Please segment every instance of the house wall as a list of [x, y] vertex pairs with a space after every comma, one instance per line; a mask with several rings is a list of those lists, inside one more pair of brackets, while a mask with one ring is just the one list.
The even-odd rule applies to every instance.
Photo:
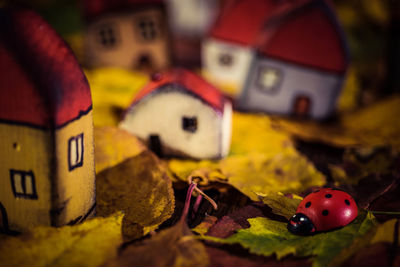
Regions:
[[[114, 14], [106, 15], [88, 25], [84, 39], [86, 63], [90, 66], [96, 67], [103, 66], [117, 66], [125, 68], [136, 68], [138, 63], [139, 58], [143, 55], [150, 55], [155, 69], [162, 69], [167, 67], [170, 63], [170, 58], [168, 46], [168, 32], [164, 16], [160, 8], [153, 8], [128, 13]], [[153, 40], [142, 40], [138, 26], [142, 18], [148, 18], [154, 21], [156, 26], [156, 31], [157, 37]], [[103, 25], [110, 25], [114, 29], [115, 37], [115, 45], [107, 47], [101, 44], [99, 32]]]
[[[52, 137], [50, 132], [43, 130], [21, 125], [0, 123], [0, 152], [1, 156], [0, 171], [0, 202], [4, 207], [7, 213], [9, 226], [11, 230], [23, 232], [36, 226], [51, 224], [50, 214], [51, 206], [51, 181], [54, 177], [50, 167], [52, 155]], [[36, 199], [29, 198], [15, 197], [12, 188], [10, 173], [10, 169], [25, 171], [32, 171], [35, 177]]]
[[[149, 135], [159, 135], [162, 144], [179, 153], [196, 158], [215, 158], [221, 156], [221, 150], [222, 146], [221, 141], [221, 117], [209, 106], [193, 96], [177, 91], [165, 91], [148, 96], [129, 110], [124, 120], [121, 122], [120, 127], [144, 140], [148, 140]], [[196, 132], [189, 132], [182, 129], [182, 116], [193, 117], [197, 117], [198, 124]]]
[[[212, 38], [207, 38], [202, 45], [202, 70], [207, 79], [220, 86], [230, 87], [233, 95], [237, 95], [241, 92], [254, 56], [254, 52], [251, 48]], [[220, 57], [225, 54], [232, 56], [232, 65], [222, 65], [220, 61]]]
[[[281, 114], [290, 114], [293, 109], [294, 102], [297, 96], [302, 95], [309, 97], [311, 101], [310, 117], [317, 119], [321, 119], [327, 117], [332, 113], [343, 82], [343, 77], [342, 75], [325, 72], [295, 65], [272, 59], [265, 59], [261, 58], [256, 60], [250, 71], [248, 80], [239, 101], [239, 106], [244, 109], [255, 111], [263, 111]], [[266, 68], [264, 67], [272, 68], [279, 71], [281, 79], [279, 86], [270, 92], [266, 92], [259, 89], [261, 88], [258, 84], [258, 80], [260, 68]]]
[[[57, 211], [53, 223], [56, 225], [61, 225], [69, 223], [72, 221], [78, 221], [84, 217], [94, 205], [95, 201], [95, 180], [94, 157], [93, 123], [92, 116], [92, 110], [87, 114], [82, 116], [78, 119], [57, 130], [55, 138], [56, 144], [57, 165], [56, 167], [58, 179], [56, 185], [57, 198], [55, 200], [54, 210]], [[73, 137], [78, 136], [83, 133], [83, 157], [82, 166], [77, 165], [72, 169], [70, 169], [69, 158], [69, 140]]]
[[212, 25], [215, 20], [219, 6], [219, 1], [215, 0], [187, 0], [183, 1], [179, 0], [167, 0], [168, 13], [168, 17], [172, 31], [176, 34], [179, 35], [191, 37], [202, 37], [209, 29]]

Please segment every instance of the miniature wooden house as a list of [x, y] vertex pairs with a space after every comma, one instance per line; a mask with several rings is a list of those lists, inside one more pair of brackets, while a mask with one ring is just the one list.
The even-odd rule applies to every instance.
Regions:
[[152, 81], [140, 91], [127, 111], [119, 126], [145, 141], [153, 151], [160, 155], [172, 155], [185, 156], [193, 158], [217, 158], [225, 156], [229, 152], [231, 133], [231, 122], [232, 110], [231, 103], [214, 87], [195, 74], [182, 69], [178, 69], [154, 75]]
[[95, 178], [93, 148], [92, 106], [90, 90], [85, 77], [76, 59], [64, 42], [50, 26], [42, 18], [32, 11], [21, 9], [2, 8], [0, 12], [0, 148], [1, 157], [0, 170], [0, 228], [4, 231], [25, 231], [39, 225], [50, 225], [55, 226], [78, 223], [94, 213], [95, 201]]
[[264, 111], [282, 114], [294, 114], [316, 118], [324, 118], [332, 112], [348, 66], [348, 54], [345, 40], [331, 5], [324, 0], [300, 0], [290, 1], [260, 0], [228, 1], [212, 30], [209, 38], [204, 42], [202, 55], [205, 75], [218, 84], [231, 84], [236, 87], [236, 92], [239, 97], [239, 106], [244, 109], [254, 111]]
[[308, 1], [297, 7], [276, 13], [269, 18], [265, 30], [265, 39], [258, 44], [258, 51], [254, 59], [241, 95], [239, 99], [239, 106], [244, 109], [254, 111], [263, 111], [281, 114], [288, 114], [300, 117], [308, 117], [316, 119], [324, 119], [333, 113], [336, 101], [341, 89], [348, 66], [348, 54], [345, 40], [332, 9], [324, 0], [315, 1]]
[[148, 71], [163, 69], [167, 67], [170, 63], [168, 30], [164, 8], [161, 0], [91, 0], [85, 0], [85, 15], [87, 22], [87, 27], [84, 40], [86, 64], [93, 67], [112, 66]]
[[227, 0], [221, 9], [219, 16], [211, 29], [208, 37], [203, 41], [202, 48], [202, 64], [203, 74], [211, 81], [215, 84], [231, 87], [234, 95], [239, 94], [246, 80], [255, 52], [255, 44], [259, 37], [267, 14], [279, 4], [279, 1], [269, 0]]

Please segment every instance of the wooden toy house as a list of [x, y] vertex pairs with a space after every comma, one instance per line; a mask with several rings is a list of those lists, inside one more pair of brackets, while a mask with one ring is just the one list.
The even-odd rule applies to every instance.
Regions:
[[[343, 34], [330, 3], [324, 0], [304, 0], [286, 1], [264, 0], [250, 0], [246, 1], [234, 1], [225, 8], [211, 33], [211, 37], [205, 41], [203, 49], [203, 61], [206, 74], [218, 83], [232, 83], [237, 85], [239, 98], [239, 106], [243, 109], [254, 111], [263, 111], [282, 114], [295, 114], [302, 117], [306, 116], [319, 119], [329, 116], [334, 108], [336, 99], [339, 94], [348, 65], [348, 52]], [[252, 10], [257, 10], [251, 15]]]
[[0, 148], [1, 157], [0, 170], [0, 228], [4, 231], [25, 231], [39, 225], [50, 225], [55, 226], [78, 223], [94, 213], [95, 201], [95, 183], [91, 94], [87, 81], [75, 57], [65, 43], [50, 26], [38, 15], [32, 11], [23, 9], [2, 8], [0, 12]]
[[113, 66], [147, 71], [158, 70], [166, 68], [170, 63], [168, 30], [164, 7], [161, 0], [84, 0], [84, 6], [85, 16], [87, 23], [86, 33], [84, 40], [86, 64], [92, 67]]
[[183, 69], [177, 69], [153, 75], [152, 81], [140, 91], [127, 111], [119, 126], [145, 141], [153, 151], [160, 155], [172, 155], [185, 156], [193, 158], [219, 158], [225, 156], [229, 151], [231, 135], [231, 122], [232, 110], [231, 103], [214, 87], [195, 74]]
[[332, 9], [324, 0], [308, 2], [301, 6], [278, 13], [270, 18], [265, 29], [265, 38], [258, 46], [258, 50], [239, 99], [239, 106], [244, 109], [254, 111], [263, 111], [281, 114], [288, 114], [300, 117], [308, 117], [316, 119], [324, 119], [333, 113], [336, 101], [341, 89], [348, 66], [348, 53], [344, 38]]

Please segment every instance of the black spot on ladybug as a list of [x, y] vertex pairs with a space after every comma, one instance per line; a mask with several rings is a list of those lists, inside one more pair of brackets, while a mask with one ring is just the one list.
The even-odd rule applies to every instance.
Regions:
[[327, 198], [331, 198], [332, 196], [332, 194], [326, 194], [325, 197]]
[[347, 199], [346, 198], [345, 203], [346, 205], [350, 205], [350, 201]]
[[321, 191], [319, 190], [317, 190], [312, 193], [317, 193]]
[[309, 208], [311, 206], [311, 202], [307, 202], [305, 205], [306, 208]]
[[329, 211], [327, 210], [323, 210], [322, 213], [323, 216], [327, 216], [329, 213]]

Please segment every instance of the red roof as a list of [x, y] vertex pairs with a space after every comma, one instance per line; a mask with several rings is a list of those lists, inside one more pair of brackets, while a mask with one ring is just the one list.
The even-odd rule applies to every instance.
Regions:
[[347, 50], [340, 27], [337, 22], [331, 3], [327, 0], [283, 0], [279, 1], [273, 0], [231, 0], [227, 5], [211, 32], [211, 36], [221, 39], [257, 48], [265, 55], [294, 63], [336, 72], [344, 72], [348, 66]]
[[154, 5], [159, 5], [163, 3], [163, 0], [84, 0], [83, 3], [84, 14], [87, 19], [90, 20], [100, 15], [110, 12], [123, 12], [127, 9], [138, 7]]
[[187, 70], [181, 69], [175, 69], [155, 74], [152, 79], [136, 96], [132, 103], [132, 105], [137, 103], [150, 94], [156, 91], [161, 91], [167, 88], [166, 85], [172, 84], [174, 85], [178, 85], [189, 93], [200, 99], [217, 111], [223, 113], [224, 107], [225, 102], [228, 101], [219, 90], [199, 76]]
[[253, 45], [256, 40], [259, 36], [264, 24], [268, 18], [268, 14], [269, 14], [280, 5], [278, 1], [272, 0], [227, 0], [218, 19], [217, 20], [210, 33], [212, 37], [250, 46]]
[[23, 124], [39, 127], [51, 128], [60, 127], [84, 114], [92, 108], [90, 89], [84, 74], [72, 52], [58, 34], [37, 14], [31, 10], [4, 8], [0, 10], [0, 68], [0, 121]]
[[332, 9], [323, 1], [315, 1], [297, 12], [289, 16], [274, 30], [274, 34], [260, 47], [260, 52], [266, 56], [279, 59], [293, 63], [333, 72], [342, 73], [347, 70], [348, 62], [347, 48], [339, 26], [338, 26]]

